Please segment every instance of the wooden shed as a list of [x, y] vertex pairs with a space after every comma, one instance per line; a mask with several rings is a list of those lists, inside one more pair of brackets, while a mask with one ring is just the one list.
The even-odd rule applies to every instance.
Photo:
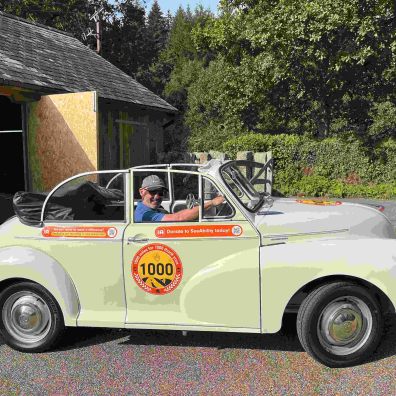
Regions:
[[101, 169], [118, 169], [157, 161], [156, 153], [163, 151], [163, 131], [171, 123], [177, 110], [172, 106], [84, 45], [72, 35], [7, 14], [0, 12], [0, 193], [11, 193], [23, 189], [45, 192], [64, 179], [79, 172]]

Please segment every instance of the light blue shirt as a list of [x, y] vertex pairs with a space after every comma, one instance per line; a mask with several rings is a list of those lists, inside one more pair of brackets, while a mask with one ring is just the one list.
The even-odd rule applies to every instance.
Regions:
[[139, 202], [136, 207], [135, 209], [134, 216], [134, 221], [137, 222], [159, 222], [161, 221], [165, 214], [163, 213], [158, 210], [147, 207], [146, 205], [141, 202]]

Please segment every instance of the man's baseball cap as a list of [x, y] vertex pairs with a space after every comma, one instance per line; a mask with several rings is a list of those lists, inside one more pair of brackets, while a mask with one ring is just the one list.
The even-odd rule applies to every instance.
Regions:
[[143, 179], [141, 187], [142, 189], [146, 189], [150, 191], [153, 190], [163, 189], [168, 190], [165, 185], [164, 181], [159, 177], [156, 175], [149, 175]]

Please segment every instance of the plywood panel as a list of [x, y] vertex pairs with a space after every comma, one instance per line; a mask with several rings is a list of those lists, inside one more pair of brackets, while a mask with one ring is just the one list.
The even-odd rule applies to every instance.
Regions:
[[58, 183], [66, 178], [81, 172], [97, 170], [98, 160], [98, 142], [96, 100], [96, 92], [86, 92], [68, 94], [50, 95], [42, 97], [40, 101], [29, 105], [28, 112], [28, 127], [29, 165], [33, 190], [38, 191], [48, 190], [52, 188]]

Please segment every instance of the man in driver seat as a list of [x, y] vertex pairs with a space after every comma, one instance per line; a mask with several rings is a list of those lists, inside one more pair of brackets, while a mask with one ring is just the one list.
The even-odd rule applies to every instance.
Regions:
[[[189, 221], [197, 219], [199, 216], [199, 206], [196, 206], [190, 209], [185, 209], [173, 214], [169, 214], [165, 210], [160, 208], [165, 190], [167, 189], [163, 180], [155, 175], [148, 175], [143, 181], [139, 191], [142, 201], [137, 204], [134, 214], [134, 222], [149, 222], [172, 221]], [[218, 196], [204, 203], [204, 209], [206, 210], [224, 203], [224, 196]]]

